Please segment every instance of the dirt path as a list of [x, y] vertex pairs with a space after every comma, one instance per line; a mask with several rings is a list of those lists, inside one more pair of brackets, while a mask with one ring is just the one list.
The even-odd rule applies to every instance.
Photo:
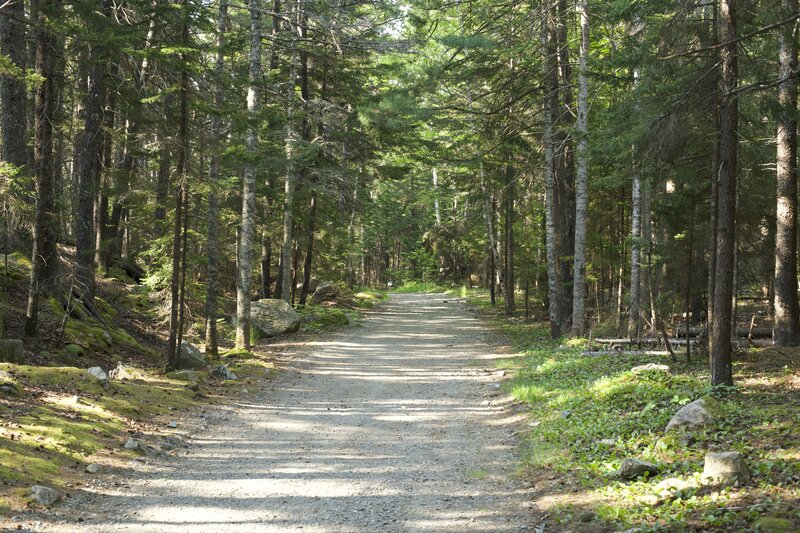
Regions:
[[497, 384], [504, 378], [492, 370], [495, 354], [479, 321], [461, 304], [433, 295], [397, 295], [363, 325], [302, 353], [251, 402], [238, 404], [223, 419], [195, 438], [187, 453], [154, 466], [150, 472], [72, 504], [86, 507], [84, 522], [44, 526], [50, 531], [230, 531], [381, 532], [404, 531], [533, 531], [526, 492], [510, 480], [515, 464], [514, 415], [506, 407]]

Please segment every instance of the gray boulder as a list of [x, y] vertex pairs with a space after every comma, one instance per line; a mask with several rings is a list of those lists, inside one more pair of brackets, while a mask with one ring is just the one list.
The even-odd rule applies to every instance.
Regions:
[[711, 483], [732, 484], [736, 482], [745, 483], [751, 480], [752, 476], [740, 452], [711, 452], [706, 454], [705, 458], [704, 469], [701, 478], [705, 483]]
[[660, 467], [654, 464], [634, 458], [626, 458], [623, 461], [619, 469], [616, 473], [616, 477], [626, 480], [632, 480], [647, 474], [652, 477], [654, 475], [660, 472]]
[[24, 346], [22, 340], [12, 339], [0, 339], [0, 362], [4, 362], [20, 364], [24, 364], [25, 361], [24, 356]]
[[45, 507], [49, 507], [58, 501], [61, 497], [58, 491], [49, 487], [38, 485], [31, 486], [31, 497], [37, 502]]
[[257, 330], [262, 337], [273, 337], [284, 333], [295, 332], [299, 329], [301, 322], [300, 317], [290, 304], [282, 300], [270, 299], [263, 299], [251, 304], [251, 326]]
[[186, 341], [182, 341], [181, 345], [179, 361], [179, 367], [186, 369], [200, 369], [205, 368], [206, 364], [204, 354], [194, 345]]
[[109, 386], [108, 377], [101, 367], [96, 366], [88, 369], [87, 372], [88, 374], [96, 379], [100, 382], [104, 389], [107, 389]]
[[238, 380], [238, 376], [237, 376], [225, 365], [219, 365], [210, 371], [209, 376], [213, 378], [225, 380]]
[[127, 366], [119, 362], [116, 367], [108, 373], [111, 379], [122, 380], [131, 380], [144, 379], [146, 378], [145, 373], [141, 370], [131, 366]]
[[714, 417], [711, 412], [713, 408], [710, 404], [714, 401], [704, 397], [694, 401], [682, 407], [676, 413], [669, 422], [665, 430], [667, 432], [677, 429], [688, 429], [686, 430], [696, 429], [710, 424], [714, 422]]
[[336, 295], [336, 287], [330, 282], [325, 281], [320, 283], [314, 292], [310, 300], [311, 305], [318, 305], [326, 301], [333, 300]]
[[95, 474], [99, 472], [100, 472], [101, 468], [100, 464], [92, 463], [86, 466], [85, 469], [86, 472], [91, 474]]

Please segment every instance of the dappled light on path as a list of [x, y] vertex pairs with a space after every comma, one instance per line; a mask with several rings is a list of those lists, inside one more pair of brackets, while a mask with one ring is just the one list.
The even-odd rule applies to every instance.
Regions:
[[117, 511], [86, 522], [84, 529], [102, 531], [399, 531], [515, 531], [528, 530], [527, 495], [510, 480], [515, 467], [513, 427], [516, 417], [507, 410], [497, 384], [501, 378], [489, 370], [493, 354], [479, 321], [459, 303], [447, 303], [432, 295], [398, 295], [364, 324], [327, 343], [317, 343], [293, 361], [292, 367], [279, 374], [256, 399], [238, 404], [227, 419], [196, 438], [190, 452], [169, 464], [156, 466], [147, 479], [132, 482], [129, 488], [96, 495], [100, 508]]

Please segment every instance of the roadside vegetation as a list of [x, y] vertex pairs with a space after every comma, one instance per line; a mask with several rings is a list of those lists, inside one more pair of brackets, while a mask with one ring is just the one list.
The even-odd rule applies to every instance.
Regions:
[[[710, 388], [708, 361], [701, 356], [689, 363], [671, 361], [668, 355], [629, 354], [585, 355], [587, 339], [550, 339], [548, 324], [510, 320], [489, 304], [485, 291], [469, 290], [471, 303], [511, 340], [523, 357], [503, 360], [502, 365], [514, 374], [505, 389], [528, 408], [530, 415], [522, 436], [521, 478], [535, 487], [537, 505], [558, 529], [580, 523], [580, 531], [619, 531], [636, 527], [638, 531], [798, 531], [800, 524], [800, 380], [796, 371], [800, 358], [800, 350], [791, 348], [752, 349], [735, 354], [734, 364], [735, 387]], [[749, 483], [725, 487], [700, 483], [705, 453], [713, 451], [741, 451], [754, 479]], [[698, 398], [713, 397], [715, 423], [689, 434], [665, 432], [666, 425], [679, 408]], [[624, 458], [635, 457], [659, 465], [661, 472], [628, 482], [615, 476]], [[669, 365], [669, 371], [655, 370], [631, 371], [635, 367], [648, 364]]]

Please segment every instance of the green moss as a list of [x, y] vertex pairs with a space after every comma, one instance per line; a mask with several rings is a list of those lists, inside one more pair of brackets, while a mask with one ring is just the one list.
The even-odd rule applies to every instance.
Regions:
[[254, 353], [246, 349], [242, 348], [233, 348], [221, 353], [221, 357], [233, 359], [251, 359], [256, 357]]
[[792, 521], [786, 519], [774, 517], [767, 517], [765, 516], [756, 521], [754, 525], [755, 530], [762, 533], [789, 533], [796, 530], [793, 525]]
[[81, 346], [74, 344], [69, 344], [64, 347], [64, 351], [68, 354], [77, 357], [83, 357], [85, 354], [84, 350]]

